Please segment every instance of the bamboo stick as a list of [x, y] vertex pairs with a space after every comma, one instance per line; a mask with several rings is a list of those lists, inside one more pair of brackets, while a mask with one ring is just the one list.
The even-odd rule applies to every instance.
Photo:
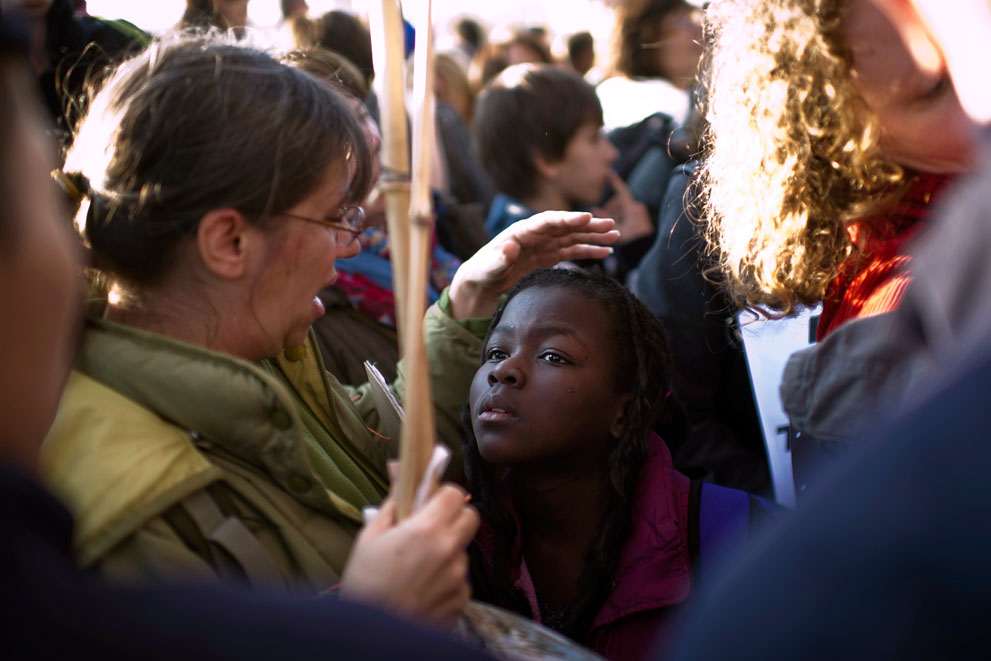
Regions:
[[369, 23], [376, 75], [374, 85], [381, 112], [382, 146], [381, 152], [382, 172], [379, 186], [385, 201], [385, 209], [389, 235], [394, 298], [396, 307], [397, 332], [399, 337], [401, 354], [406, 353], [403, 332], [406, 317], [404, 310], [409, 297], [407, 289], [409, 243], [410, 163], [407, 120], [404, 96], [404, 66], [405, 58], [402, 19], [398, 0], [373, 0], [369, 5]]
[[433, 215], [431, 195], [431, 166], [434, 155], [433, 37], [431, 19], [431, 0], [421, 0], [418, 17], [415, 22], [416, 32], [413, 97], [415, 101], [413, 150], [414, 156], [409, 213], [410, 226], [409, 275], [404, 326], [406, 371], [404, 406], [406, 413], [400, 444], [399, 476], [396, 485], [397, 517], [401, 519], [410, 514], [416, 489], [430, 460], [436, 440], [429, 368], [423, 334], [422, 321], [426, 307], [426, 292], [429, 274]]

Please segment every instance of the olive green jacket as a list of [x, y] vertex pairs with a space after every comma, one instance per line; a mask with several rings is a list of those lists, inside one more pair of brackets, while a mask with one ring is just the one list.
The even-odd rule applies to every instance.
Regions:
[[[77, 521], [75, 545], [81, 562], [115, 578], [186, 577], [241, 581], [310, 594], [337, 583], [361, 519], [361, 507], [381, 502], [387, 490], [385, 462], [395, 454], [394, 443], [377, 432], [378, 418], [367, 384], [357, 388], [344, 387], [325, 371], [311, 332], [302, 357], [294, 361], [284, 355], [258, 365], [158, 335], [102, 321], [89, 321], [75, 371], [71, 374], [55, 424], [40, 453], [42, 473], [51, 488], [66, 502]], [[487, 319], [455, 322], [435, 304], [423, 321], [430, 362], [439, 440], [458, 451], [461, 443], [460, 411], [476, 368]], [[401, 397], [403, 369], [391, 388]]]

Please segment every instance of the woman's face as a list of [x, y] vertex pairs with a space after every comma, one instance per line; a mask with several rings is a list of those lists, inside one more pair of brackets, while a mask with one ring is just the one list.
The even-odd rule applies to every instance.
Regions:
[[55, 149], [43, 133], [38, 117], [44, 116], [33, 101], [33, 82], [24, 71], [10, 71], [0, 71], [0, 85], [14, 84], [18, 93], [14, 95], [15, 126], [6, 129], [9, 139], [1, 156], [17, 166], [5, 169], [9, 180], [3, 183], [7, 193], [0, 237], [0, 288], [6, 313], [0, 328], [0, 420], [0, 454], [29, 466], [34, 464], [37, 450], [53, 419], [71, 360], [73, 335], [79, 331], [81, 291], [77, 279], [79, 260], [77, 245], [71, 237], [69, 220], [49, 173], [55, 165]]
[[694, 84], [698, 71], [699, 62], [702, 55], [702, 38], [701, 11], [693, 7], [686, 6], [668, 12], [660, 22], [657, 49], [659, 69], [677, 87], [687, 90]]
[[854, 58], [855, 84], [878, 120], [882, 130], [880, 145], [883, 154], [889, 159], [907, 167], [926, 172], [956, 172], [966, 170], [973, 163], [975, 138], [974, 126], [960, 105], [943, 63], [935, 73], [925, 73], [918, 68], [899, 35], [884, 14], [868, 0], [850, 0], [848, 12], [844, 20], [843, 32]]
[[[318, 292], [336, 281], [335, 259], [355, 256], [361, 249], [356, 241], [343, 248], [336, 239], [337, 230], [317, 223], [286, 216], [276, 216], [272, 221], [277, 226], [266, 233], [270, 251], [251, 283], [251, 313], [257, 323], [254, 355], [245, 357], [256, 359], [274, 357], [285, 349], [304, 343], [309, 326], [324, 314], [324, 307], [317, 296]], [[334, 163], [327, 169], [322, 186], [287, 212], [297, 216], [316, 219], [333, 219], [345, 203], [349, 180], [349, 168], [346, 163]]]
[[561, 473], [590, 465], [603, 465], [615, 439], [615, 422], [628, 398], [617, 392], [611, 322], [601, 305], [571, 289], [535, 287], [520, 292], [511, 300], [483, 350], [483, 363], [475, 376], [470, 391], [471, 422], [481, 456], [490, 463]]

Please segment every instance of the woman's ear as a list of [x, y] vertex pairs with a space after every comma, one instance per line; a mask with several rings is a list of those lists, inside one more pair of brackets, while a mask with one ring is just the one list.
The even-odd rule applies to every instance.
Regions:
[[242, 213], [232, 208], [222, 208], [209, 211], [201, 219], [197, 227], [196, 242], [198, 253], [203, 263], [210, 272], [219, 277], [226, 279], [237, 279], [243, 277], [247, 270], [252, 251], [257, 249], [256, 243], [260, 245], [259, 230], [246, 219]]
[[610, 426], [610, 434], [617, 439], [621, 438], [626, 430], [628, 423], [627, 411], [633, 396], [630, 394], [624, 394], [617, 401], [615, 410], [612, 422]]

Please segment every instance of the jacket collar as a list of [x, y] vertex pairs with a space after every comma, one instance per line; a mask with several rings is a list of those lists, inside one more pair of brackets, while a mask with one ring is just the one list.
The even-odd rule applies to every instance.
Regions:
[[215, 446], [262, 469], [297, 499], [318, 510], [337, 511], [354, 509], [328, 492], [314, 476], [307, 459], [302, 439], [302, 423], [288, 393], [278, 381], [254, 364], [225, 354], [107, 321], [90, 319], [85, 340], [76, 368], [191, 433], [201, 446]]

